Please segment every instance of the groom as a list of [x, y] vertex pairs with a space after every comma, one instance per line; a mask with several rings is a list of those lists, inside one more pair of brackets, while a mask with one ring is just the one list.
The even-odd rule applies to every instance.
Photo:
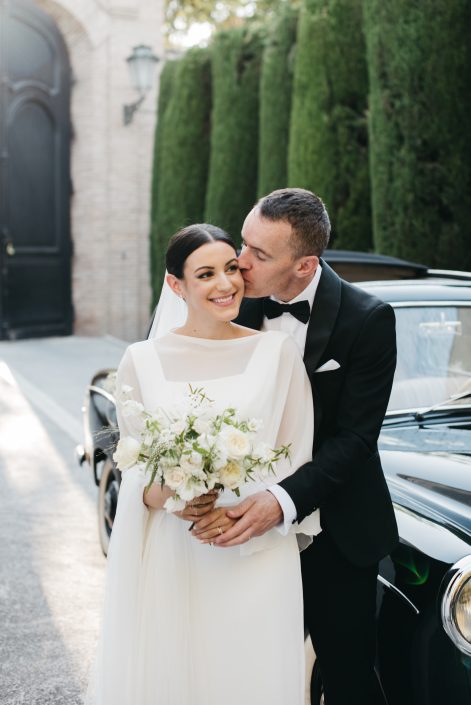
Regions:
[[231, 512], [236, 524], [215, 542], [221, 546], [235, 546], [278, 525], [281, 531], [319, 507], [322, 531], [301, 555], [306, 620], [322, 675], [326, 705], [351, 705], [357, 701], [367, 705], [386, 703], [374, 671], [375, 651], [375, 604], [378, 561], [393, 549], [398, 539], [396, 523], [377, 448], [377, 440], [388, 402], [396, 363], [395, 314], [390, 306], [339, 278], [320, 257], [329, 241], [330, 223], [324, 204], [316, 195], [303, 189], [280, 189], [261, 199], [246, 218], [242, 231], [243, 247], [239, 260], [247, 291], [238, 322], [258, 330], [284, 330], [292, 335], [302, 352], [313, 393], [315, 422], [312, 460], [278, 485], [249, 497]]

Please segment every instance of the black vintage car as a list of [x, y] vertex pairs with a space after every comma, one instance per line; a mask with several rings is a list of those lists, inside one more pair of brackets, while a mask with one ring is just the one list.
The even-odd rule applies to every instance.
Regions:
[[[382, 463], [393, 501], [400, 533], [400, 546], [381, 562], [377, 594], [378, 636], [378, 667], [389, 705], [471, 705], [471, 273], [432, 270], [391, 258], [353, 253], [331, 252], [325, 257], [340, 275], [393, 305], [397, 318], [398, 363], [390, 402], [379, 441]], [[105, 553], [111, 531], [121, 476], [112, 462], [110, 450], [116, 440], [114, 400], [111, 389], [109, 370], [96, 374], [87, 390], [84, 410], [85, 448], [79, 451], [81, 460], [87, 460], [99, 489], [98, 507], [100, 540]], [[312, 705], [323, 704], [322, 684], [318, 668], [314, 666], [311, 688]], [[352, 703], [361, 702], [361, 694], [352, 694]], [[348, 657], [339, 643], [339, 659]]]

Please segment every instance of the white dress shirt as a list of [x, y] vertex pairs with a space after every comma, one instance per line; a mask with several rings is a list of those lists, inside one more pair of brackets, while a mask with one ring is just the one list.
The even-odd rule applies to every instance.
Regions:
[[[303, 356], [309, 322], [304, 324], [289, 313], [285, 312], [281, 316], [272, 319], [264, 318], [261, 329], [262, 331], [273, 330], [280, 330], [289, 334], [293, 338]], [[287, 534], [291, 526], [296, 520], [297, 515], [296, 508], [293, 501], [287, 492], [280, 485], [274, 485], [267, 489], [275, 496], [282, 509], [284, 518], [283, 523], [279, 525], [279, 529], [283, 534]], [[314, 277], [304, 290], [294, 298], [288, 302], [279, 302], [292, 304], [303, 300], [307, 300], [312, 311], [315, 296], [322, 271], [320, 263], [316, 270]], [[273, 300], [278, 301], [275, 297], [271, 297]]]

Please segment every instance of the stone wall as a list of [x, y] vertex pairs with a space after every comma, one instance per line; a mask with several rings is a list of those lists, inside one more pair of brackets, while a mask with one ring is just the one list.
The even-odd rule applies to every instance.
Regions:
[[75, 316], [74, 333], [85, 335], [109, 334], [130, 341], [145, 336], [150, 313], [149, 244], [150, 187], [157, 80], [130, 125], [123, 125], [123, 105], [138, 98], [131, 85], [126, 60], [135, 45], [148, 44], [159, 57], [163, 56], [162, 26], [163, 0], [35, 0], [37, 5], [55, 19], [68, 48], [73, 76], [71, 115], [73, 134], [71, 149], [71, 174], [73, 185], [71, 209], [71, 227], [73, 246], [73, 276], [72, 285]]

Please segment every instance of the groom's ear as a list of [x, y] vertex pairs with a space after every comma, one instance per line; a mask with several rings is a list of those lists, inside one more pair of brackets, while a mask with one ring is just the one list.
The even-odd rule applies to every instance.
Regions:
[[297, 275], [301, 278], [312, 277], [314, 274], [319, 264], [319, 257], [312, 255], [314, 256], [305, 256], [300, 258], [297, 265], [296, 270]]
[[178, 278], [171, 274], [167, 274], [166, 277], [166, 281], [169, 286], [172, 290], [177, 296], [182, 297], [183, 293], [180, 280]]

